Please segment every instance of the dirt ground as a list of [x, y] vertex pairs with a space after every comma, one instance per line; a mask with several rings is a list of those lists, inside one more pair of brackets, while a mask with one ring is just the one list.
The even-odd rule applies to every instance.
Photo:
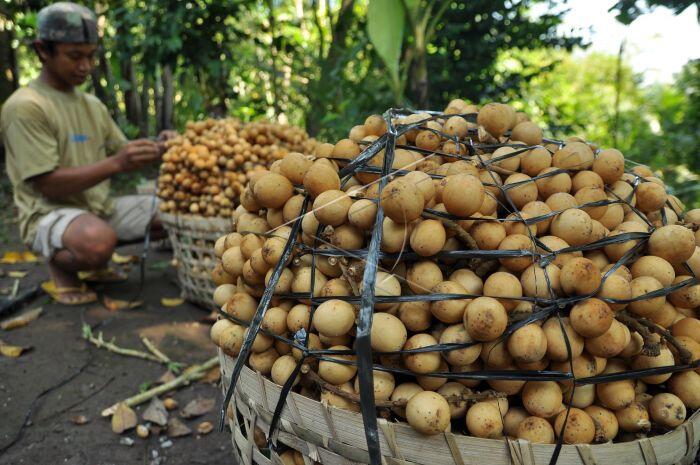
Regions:
[[[174, 268], [168, 266], [171, 253], [152, 250], [147, 261], [145, 283], [140, 299], [145, 303], [139, 308], [111, 312], [99, 304], [91, 304], [80, 307], [67, 307], [55, 304], [43, 293], [22, 309], [43, 308], [41, 316], [27, 326], [9, 331], [0, 330], [0, 339], [7, 344], [33, 347], [18, 358], [0, 357], [0, 464], [54, 464], [89, 465], [134, 464], [156, 465], [234, 463], [228, 431], [218, 432], [218, 417], [222, 396], [218, 385], [198, 382], [170, 393], [181, 408], [196, 397], [217, 399], [215, 408], [203, 416], [182, 421], [195, 431], [190, 435], [169, 440], [165, 433], [141, 439], [131, 430], [121, 435], [113, 434], [109, 419], [99, 416], [103, 409], [138, 392], [158, 379], [167, 370], [158, 363], [118, 355], [90, 344], [81, 337], [84, 322], [103, 332], [105, 341], [113, 338], [118, 346], [145, 350], [140, 338], [145, 335], [173, 360], [188, 364], [201, 363], [216, 354], [208, 338], [208, 324], [201, 321], [209, 312], [186, 303], [173, 308], [161, 306], [160, 297], [178, 297]], [[21, 281], [20, 292], [46, 279], [45, 266], [40, 264], [0, 265], [5, 274], [0, 279], [0, 288], [10, 288], [15, 280], [6, 275], [11, 270], [25, 270], [29, 272]], [[138, 266], [133, 266], [127, 283], [104, 285], [95, 289], [113, 299], [130, 299], [139, 280]], [[9, 250], [22, 250], [11, 227], [1, 241], [0, 255]], [[202, 420], [214, 424], [214, 431], [206, 435], [198, 435], [195, 430]], [[140, 244], [119, 249], [123, 255], [140, 253]], [[80, 426], [70, 419], [82, 414], [89, 420]], [[141, 424], [141, 414], [148, 404], [135, 408]], [[133, 445], [123, 444], [124, 438], [133, 439]], [[179, 413], [172, 410], [171, 417]]]

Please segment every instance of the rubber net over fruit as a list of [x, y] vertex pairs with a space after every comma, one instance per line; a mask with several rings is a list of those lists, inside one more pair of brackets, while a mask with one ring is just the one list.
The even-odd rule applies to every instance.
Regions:
[[[299, 215], [288, 222], [279, 261], [268, 271], [255, 312], [248, 321], [223, 308], [221, 317], [247, 329], [237, 355], [221, 417], [232, 398], [235, 385], [259, 333], [292, 347], [298, 356], [284, 384], [271, 425], [271, 442], [287, 396], [301, 378], [311, 379], [319, 389], [341, 397], [362, 413], [370, 463], [382, 464], [376, 416], [394, 417], [392, 411], [406, 408], [406, 399], [375, 400], [375, 378], [389, 372], [396, 378], [455, 381], [465, 388], [443, 394], [451, 406], [484, 400], [500, 409], [499, 398], [520, 393], [527, 382], [551, 382], [564, 387], [564, 406], [551, 413], [563, 417], [554, 423], [556, 437], [552, 463], [556, 462], [562, 442], [577, 442], [575, 429], [570, 440], [564, 432], [578, 390], [591, 390], [590, 386], [615, 386], [616, 382], [641, 379], [649, 385], [659, 385], [675, 374], [700, 367], [690, 342], [648, 317], [670, 297], [678, 308], [694, 308], [700, 287], [682, 242], [692, 241], [691, 254], [696, 254], [693, 230], [677, 220], [682, 208], [669, 196], [655, 212], [641, 213], [632, 199], [655, 181], [632, 169], [623, 174], [625, 187], [596, 181], [572, 194], [547, 204], [539, 200], [559, 192], [552, 184], [561, 173], [577, 182], [577, 173], [591, 173], [590, 168], [601, 152], [583, 141], [543, 139], [535, 146], [509, 140], [510, 130], [497, 138], [476, 127], [477, 113], [449, 114], [391, 109], [384, 116], [387, 130], [373, 141], [360, 142], [361, 152], [350, 158], [335, 158], [342, 187], [361, 176], [365, 185], [345, 190], [354, 201], [361, 198], [377, 215], [362, 237], [362, 248], [344, 248], [328, 238], [334, 231], [320, 222], [314, 235], [302, 234], [303, 219], [317, 208], [317, 196], [298, 184], [294, 192], [303, 196]], [[281, 298], [309, 304], [311, 323], [318, 308], [331, 302], [346, 302], [355, 307], [352, 342], [342, 349], [319, 347], [305, 328], [281, 335], [263, 328], [265, 313]], [[413, 302], [428, 302], [442, 335], [414, 340], [409, 334], [397, 350], [381, 351], [372, 348], [373, 320], [390, 308]], [[407, 150], [423, 155], [415, 163], [451, 164], [449, 170], [419, 169], [433, 180], [443, 181], [455, 176], [454, 186], [443, 185], [442, 207], [421, 205], [414, 218], [397, 181], [419, 170], [394, 163]], [[425, 269], [439, 267], [443, 276], [465, 268], [491, 288], [473, 292], [468, 285], [421, 287], [419, 270], [414, 278], [393, 272], [400, 266], [416, 269], [418, 264], [430, 262]], [[453, 240], [448, 248], [443, 238], [437, 250], [421, 247], [419, 234], [432, 236], [432, 229], [404, 229], [403, 242], [392, 253], [382, 246], [388, 230], [415, 221], [443, 228]], [[340, 268], [351, 289], [348, 295], [321, 296], [314, 275], [320, 260]], [[632, 279], [629, 268], [646, 254], [664, 258], [676, 268], [672, 278]], [[319, 362], [356, 368], [359, 394], [333, 386], [316, 373]], [[301, 293], [278, 289], [286, 267], [304, 260], [310, 263], [310, 291]], [[533, 152], [545, 150], [559, 162], [529, 176], [507, 162]], [[435, 135], [445, 143], [452, 141], [450, 151], [419, 148], [414, 142], [416, 131]], [[456, 115], [470, 123], [465, 136], [449, 134], [430, 122], [447, 120]], [[619, 218], [612, 232], [603, 227], [601, 211], [611, 207], [631, 220]], [[535, 341], [542, 330], [555, 335], [560, 347], [541, 348]], [[421, 369], [419, 355], [440, 353], [438, 368]], [[492, 390], [476, 393], [463, 386], [487, 380]], [[613, 358], [623, 351], [632, 353], [630, 366], [617, 364]], [[492, 214], [477, 212], [487, 197], [495, 203]], [[465, 216], [449, 213], [470, 202], [478, 202]], [[648, 417], [631, 419], [642, 433], [650, 424]], [[258, 235], [264, 240], [275, 237], [277, 227], [268, 232], [238, 231]], [[597, 392], [597, 397], [623, 398], [612, 387], [609, 393]], [[550, 236], [537, 235], [537, 227], [549, 228]], [[467, 331], [457, 329], [445, 336], [449, 327], [462, 324]], [[482, 348], [474, 358], [466, 354], [475, 346]], [[471, 189], [476, 180], [483, 188], [480, 194]], [[439, 432], [413, 426], [421, 432], [434, 435]], [[447, 195], [455, 197], [452, 209], [445, 200]], [[454, 317], [453, 302], [463, 305]], [[393, 292], [394, 279], [400, 283], [400, 291]], [[465, 357], [479, 360], [457, 365]], [[590, 159], [576, 153], [590, 150]], [[585, 367], [579, 363], [585, 346]]]

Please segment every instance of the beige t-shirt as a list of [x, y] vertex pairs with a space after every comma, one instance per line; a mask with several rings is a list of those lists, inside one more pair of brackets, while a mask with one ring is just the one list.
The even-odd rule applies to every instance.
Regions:
[[29, 245], [33, 242], [36, 225], [42, 216], [57, 208], [70, 207], [84, 209], [100, 216], [109, 216], [113, 208], [109, 193], [109, 180], [104, 181], [82, 192], [54, 201], [45, 198], [33, 186], [29, 179], [38, 175], [47, 173], [61, 167], [75, 167], [96, 163], [121, 148], [126, 142], [126, 138], [111, 118], [106, 107], [94, 96], [78, 90], [67, 92], [58, 91], [37, 79], [25, 87], [18, 90], [4, 103], [0, 117], [0, 134], [3, 138], [6, 152], [6, 168], [14, 190], [14, 200], [19, 209], [21, 239]]

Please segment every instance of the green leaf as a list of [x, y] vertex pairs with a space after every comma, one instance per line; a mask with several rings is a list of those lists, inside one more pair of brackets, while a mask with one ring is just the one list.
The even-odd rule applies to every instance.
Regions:
[[151, 386], [151, 382], [146, 381], [146, 382], [141, 383], [139, 386], [139, 392], [142, 393], [148, 390]]
[[377, 52], [386, 65], [391, 75], [392, 81], [395, 85], [399, 83], [399, 63], [402, 47], [405, 22], [405, 14], [403, 5], [401, 0], [370, 0], [367, 15], [368, 20], [367, 27], [369, 37]]

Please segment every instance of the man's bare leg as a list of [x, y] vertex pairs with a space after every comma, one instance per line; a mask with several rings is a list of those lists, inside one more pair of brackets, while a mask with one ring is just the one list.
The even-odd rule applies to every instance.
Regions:
[[[116, 245], [117, 239], [115, 232], [105, 221], [94, 215], [87, 213], [75, 218], [66, 229], [62, 238], [63, 248], [55, 253], [48, 265], [50, 275], [57, 288], [82, 288], [82, 283], [78, 278], [78, 271], [101, 269], [108, 263]], [[85, 292], [64, 292], [62, 296], [67, 303], [80, 301], [85, 298]]]

